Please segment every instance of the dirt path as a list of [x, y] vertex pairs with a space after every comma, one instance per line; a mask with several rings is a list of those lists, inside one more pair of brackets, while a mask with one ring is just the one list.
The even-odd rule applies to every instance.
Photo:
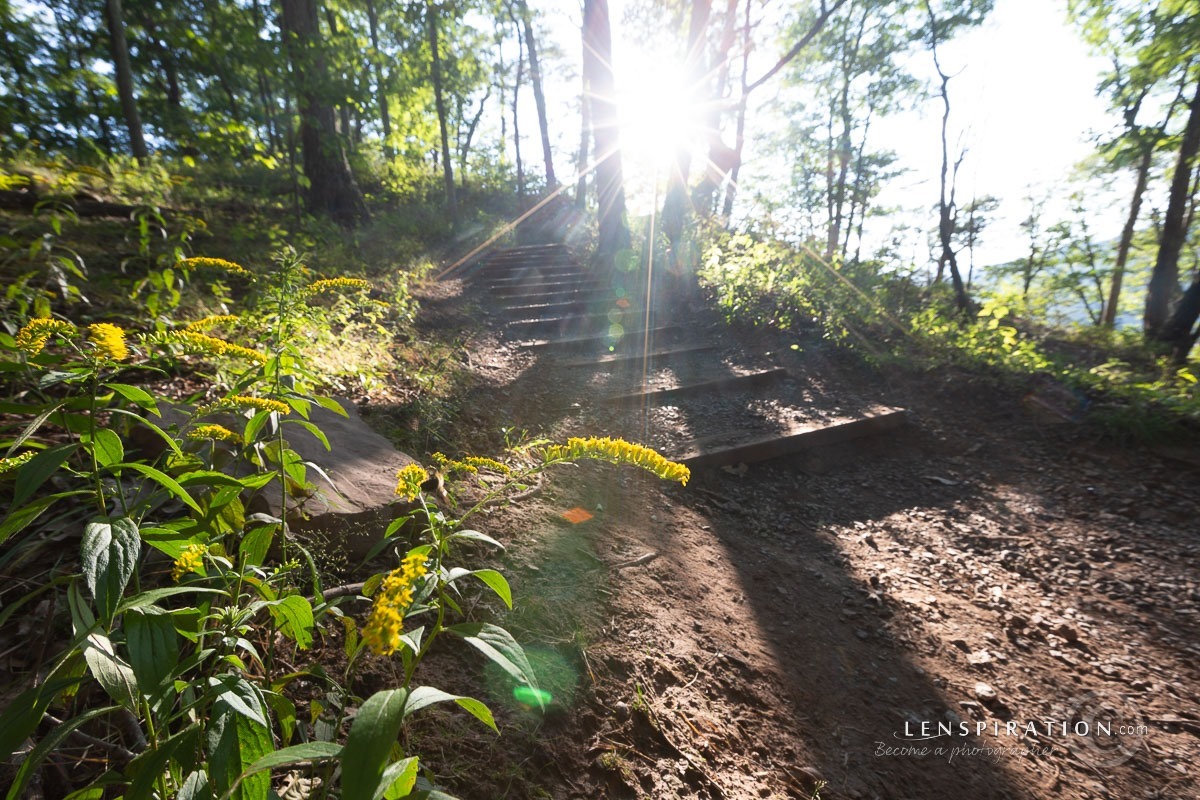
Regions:
[[[683, 343], [716, 341], [725, 360], [786, 368], [802, 382], [781, 387], [777, 405], [802, 405], [813, 417], [841, 415], [850, 401], [908, 408], [909, 424], [899, 432], [756, 464], [699, 470], [686, 488], [666, 487], [631, 471], [587, 467], [557, 474], [541, 497], [498, 514], [494, 523], [509, 539], [518, 609], [509, 622], [544, 663], [557, 699], [546, 719], [508, 712], [509, 731], [499, 740], [472, 737], [433, 765], [462, 797], [707, 798], [885, 798], [1192, 798], [1200, 794], [1200, 540], [1196, 464], [1098, 444], [1073, 425], [1044, 426], [1023, 393], [970, 384], [968, 377], [868, 370], [812, 341], [734, 333], [699, 312], [690, 318]], [[484, 453], [498, 449], [501, 425], [549, 436], [620, 434], [654, 444], [663, 425], [695, 426], [697, 420], [665, 418], [663, 410], [598, 404], [597, 374], [504, 339], [495, 324], [475, 329], [468, 348], [477, 383], [461, 414], [462, 449]], [[477, 289], [449, 285], [426, 303], [429, 323], [445, 330], [477, 319], [496, 299]], [[490, 775], [453, 777], [459, 759], [490, 764]], [[577, 506], [592, 519], [573, 525], [560, 515]]]

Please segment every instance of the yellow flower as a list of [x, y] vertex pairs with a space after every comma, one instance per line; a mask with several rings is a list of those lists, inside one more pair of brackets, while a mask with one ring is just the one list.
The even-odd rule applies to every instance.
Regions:
[[231, 442], [237, 444], [242, 443], [242, 437], [238, 434], [220, 425], [214, 424], [205, 424], [199, 426], [188, 432], [187, 438], [195, 440], [199, 440], [210, 439]]
[[203, 563], [203, 557], [208, 549], [206, 545], [193, 544], [187, 546], [175, 562], [172, 572], [172, 578], [177, 584], [185, 574], [201, 571]]
[[470, 456], [462, 460], [466, 465], [480, 469], [490, 470], [500, 474], [507, 475], [511, 473], [511, 469], [506, 465], [498, 461], [484, 457]]
[[78, 332], [74, 325], [65, 321], [49, 318], [37, 318], [31, 320], [18, 331], [15, 342], [17, 348], [25, 351], [32, 356], [38, 355], [43, 349], [51, 336], [75, 337]]
[[211, 404], [198, 408], [196, 412], [197, 416], [201, 416], [224, 410], [241, 409], [253, 409], [271, 411], [284, 415], [290, 413], [291, 409], [286, 403], [277, 400], [250, 396], [234, 395]]
[[181, 260], [176, 266], [181, 269], [188, 270], [207, 268], [215, 269], [241, 276], [249, 276], [252, 274], [241, 266], [233, 262], [218, 258], [200, 257], [194, 257]]
[[652, 449], [620, 439], [591, 437], [586, 438], [570, 438], [566, 445], [552, 445], [542, 449], [543, 463], [558, 461], [576, 461], [583, 458], [589, 458], [634, 465], [645, 469], [665, 480], [679, 481], [684, 486], [690, 478], [690, 470], [685, 465], [670, 461]]
[[0, 477], [10, 472], [17, 470], [36, 455], [36, 451], [27, 451], [14, 457], [6, 458], [0, 458]]
[[304, 296], [309, 297], [328, 291], [367, 290], [371, 289], [371, 285], [367, 280], [352, 278], [335, 278], [315, 281], [304, 290]]
[[128, 358], [129, 352], [125, 340], [125, 331], [120, 327], [106, 323], [95, 323], [88, 326], [88, 339], [102, 357], [115, 361], [122, 361]]
[[421, 485], [430, 478], [427, 471], [417, 463], [411, 463], [397, 472], [397, 481], [396, 494], [408, 500], [414, 498], [419, 494]]
[[235, 315], [209, 315], [186, 325], [183, 330], [197, 332], [219, 325], [226, 325], [236, 323], [240, 318]]
[[394, 570], [383, 580], [369, 616], [362, 630], [362, 640], [376, 655], [390, 655], [399, 649], [404, 617], [414, 598], [414, 584], [428, 572], [424, 553], [412, 553], [405, 558], [400, 567]]
[[267, 359], [266, 355], [227, 341], [191, 330], [190, 326], [182, 330], [169, 331], [150, 338], [154, 341], [168, 345], [180, 345], [184, 352], [237, 357], [263, 364]]

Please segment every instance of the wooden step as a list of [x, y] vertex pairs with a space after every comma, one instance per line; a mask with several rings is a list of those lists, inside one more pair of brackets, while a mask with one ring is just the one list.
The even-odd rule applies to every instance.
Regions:
[[599, 368], [641, 363], [645, 360], [660, 361], [695, 354], [714, 351], [720, 349], [715, 345], [700, 346], [661, 350], [625, 355], [612, 355], [562, 362], [560, 366], [573, 368], [582, 367]]
[[549, 350], [593, 347], [604, 348], [611, 353], [631, 352], [632, 347], [643, 347], [648, 335], [651, 340], [658, 338], [673, 338], [689, 331], [688, 327], [672, 324], [649, 329], [634, 329], [626, 330], [621, 337], [613, 337], [607, 334], [525, 341], [519, 345], [524, 348]]
[[758, 372], [664, 389], [650, 390], [608, 397], [603, 400], [608, 403], [618, 403], [635, 402], [653, 405], [669, 399], [695, 394], [704, 394], [709, 395], [738, 392], [770, 385], [786, 378], [789, 373], [783, 367]]
[[903, 409], [877, 408], [865, 416], [818, 426], [799, 426], [777, 435], [756, 438], [728, 446], [709, 447], [704, 443], [730, 437], [719, 435], [704, 437], [683, 445], [671, 458], [693, 468], [757, 462], [790, 455], [820, 446], [835, 444], [898, 429], [906, 423], [908, 413]]
[[497, 297], [517, 297], [550, 291], [568, 291], [572, 290], [587, 291], [596, 291], [606, 287], [603, 282], [596, 280], [588, 280], [584, 281], [542, 281], [531, 283], [496, 286], [489, 286], [487, 291]]

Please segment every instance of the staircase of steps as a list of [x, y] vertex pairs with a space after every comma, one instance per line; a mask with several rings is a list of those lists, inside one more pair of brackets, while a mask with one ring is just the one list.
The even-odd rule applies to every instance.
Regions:
[[852, 398], [831, 399], [818, 380], [744, 352], [721, 324], [706, 325], [682, 303], [660, 302], [650, 310], [639, 299], [647, 293], [637, 277], [625, 274], [597, 275], [581, 265], [564, 245], [550, 244], [512, 248], [491, 253], [473, 272], [473, 282], [484, 294], [485, 310], [510, 341], [537, 354], [537, 363], [568, 404], [580, 411], [581, 435], [613, 435], [648, 444], [669, 457], [695, 467], [751, 463], [892, 430], [904, 425], [905, 411]]

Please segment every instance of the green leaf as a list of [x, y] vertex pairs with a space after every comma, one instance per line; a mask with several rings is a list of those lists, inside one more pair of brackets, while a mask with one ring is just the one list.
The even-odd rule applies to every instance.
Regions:
[[41, 486], [76, 450], [77, 445], [72, 443], [57, 446], [40, 452], [19, 469], [15, 483], [14, 492], [10, 508], [16, 509], [28, 500]]
[[415, 785], [419, 767], [419, 761], [417, 757], [409, 757], [396, 762], [388, 766], [381, 780], [382, 793], [375, 795], [377, 799], [381, 797], [387, 800], [399, 800], [410, 795]]
[[315, 397], [314, 400], [322, 407], [348, 419], [348, 413], [338, 401], [332, 398], [326, 397]]
[[311, 603], [305, 598], [298, 595], [291, 595], [280, 600], [268, 602], [267, 607], [283, 634], [295, 640], [300, 649], [307, 649], [312, 645], [314, 620]]
[[121, 462], [124, 456], [124, 448], [119, 436], [109, 428], [101, 428], [96, 430], [90, 443], [99, 466], [106, 467]]
[[239, 544], [239, 555], [244, 566], [261, 566], [264, 562], [274, 537], [276, 526], [272, 525], [254, 527], [246, 533]]
[[112, 390], [134, 404], [149, 411], [156, 416], [161, 417], [156, 400], [151, 394], [138, 387], [121, 383], [104, 383], [104, 387]]
[[511, 676], [518, 682], [536, 687], [536, 678], [523, 650], [508, 631], [491, 623], [462, 623], [457, 625], [447, 626], [445, 630], [460, 636], [469, 644], [477, 649]]
[[142, 463], [130, 462], [125, 462], [111, 466], [113, 470], [124, 469], [131, 469], [144, 475], [160, 485], [194, 511], [203, 517], [203, 511], [193, 498], [172, 478], [159, 470]]
[[87, 722], [116, 710], [117, 706], [110, 706], [89, 711], [53, 727], [29, 754], [24, 757], [6, 797], [6, 800], [16, 800], [22, 796], [27, 783], [49, 753], [59, 746], [70, 734]]
[[183, 731], [159, 743], [156, 748], [148, 749], [139, 755], [126, 767], [125, 772], [131, 778], [125, 798], [146, 798], [153, 797], [154, 785], [164, 772], [177, 753], [186, 753], [195, 749], [200, 726], [195, 723]]
[[489, 727], [499, 733], [492, 714], [485, 704], [472, 698], [450, 694], [431, 686], [420, 686], [411, 691], [404, 708], [404, 718], [430, 705], [442, 702], [451, 701], [455, 702]]
[[505, 549], [504, 545], [495, 539], [481, 532], [473, 530], [463, 530], [452, 534], [445, 538], [450, 539], [463, 539], [483, 542], [494, 546], [500, 549]]
[[[11, 511], [0, 525], [0, 543], [4, 542], [9, 537], [25, 528], [39, 517], [63, 495], [54, 495], [40, 498], [33, 502]], [[84, 494], [91, 494], [91, 492], [80, 492]]]
[[207, 749], [209, 756], [209, 776], [217, 795], [235, 800], [266, 800], [270, 788], [270, 775], [262, 772], [243, 776], [254, 763], [273, 752], [273, 746], [261, 696], [255, 687], [238, 676], [225, 676], [216, 683], [225, 688], [213, 703], [207, 735]]
[[110, 521], [96, 521], [86, 524], [81, 545], [81, 560], [85, 581], [95, 601], [100, 616], [106, 623], [110, 622], [136, 566], [140, 551], [141, 539], [135, 523], [125, 517]]
[[280, 749], [269, 754], [255, 761], [242, 775], [246, 776], [258, 772], [301, 762], [325, 760], [340, 757], [342, 750], [342, 746], [331, 742], [310, 742]]
[[[52, 415], [60, 409], [66, 401], [55, 404], [45, 409], [29, 422], [23, 430], [9, 446], [8, 454], [10, 455], [35, 433], [40, 426]], [[6, 409], [4, 413], [12, 413], [23, 414], [23, 410], [14, 410]]]
[[113, 700], [128, 709], [133, 710], [137, 708], [138, 688], [136, 678], [131, 667], [118, 656], [110, 639], [102, 633], [95, 632], [88, 635], [84, 647], [84, 656], [90, 672], [100, 685]]
[[159, 426], [145, 418], [126, 409], [111, 409], [111, 413], [125, 415], [131, 417], [140, 424], [148, 428], [153, 432], [174, 452], [176, 456], [182, 456], [182, 451], [177, 442]]
[[220, 595], [226, 597], [230, 596], [228, 592], [223, 590], [209, 587], [185, 586], [174, 586], [140, 592], [122, 602], [116, 612], [121, 613], [133, 609], [155, 604], [160, 600], [171, 596], [185, 594], [207, 594]]
[[305, 429], [321, 442], [327, 451], [332, 450], [327, 436], [316, 425], [306, 420], [286, 419], [282, 423], [297, 425]]
[[506, 579], [500, 572], [490, 569], [481, 569], [473, 572], [472, 574], [494, 591], [503, 601], [511, 611], [513, 605], [511, 589]]
[[150, 698], [158, 693], [154, 690], [170, 678], [179, 659], [180, 647], [179, 636], [176, 630], [176, 620], [172, 615], [154, 606], [131, 610], [123, 616], [122, 626], [125, 632], [131, 667], [143, 693]]
[[375, 800], [387, 765], [392, 746], [396, 740], [401, 726], [407, 691], [403, 689], [393, 689], [376, 693], [366, 700], [359, 709], [342, 752], [342, 800]]
[[195, 770], [189, 774], [183, 782], [175, 800], [213, 800], [207, 772], [203, 770]]
[[76, 686], [83, 680], [79, 676], [69, 678], [54, 678], [41, 685], [30, 688], [11, 700], [0, 715], [0, 756], [6, 759], [34, 732], [41, 721], [44, 712], [63, 692]]

